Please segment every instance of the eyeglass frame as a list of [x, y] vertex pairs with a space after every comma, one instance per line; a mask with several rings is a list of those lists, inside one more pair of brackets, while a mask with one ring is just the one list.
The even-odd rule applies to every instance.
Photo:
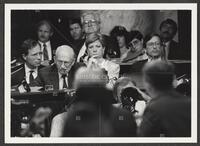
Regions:
[[85, 21], [84, 20], [83, 25], [87, 25], [88, 27], [89, 24], [93, 25], [98, 23], [98, 21], [94, 20], [88, 20], [90, 21]]

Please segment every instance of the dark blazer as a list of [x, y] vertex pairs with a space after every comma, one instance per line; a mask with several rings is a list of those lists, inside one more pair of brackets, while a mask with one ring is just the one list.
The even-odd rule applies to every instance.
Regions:
[[[123, 109], [120, 109], [110, 105], [108, 107], [104, 106], [97, 106], [91, 103], [87, 102], [78, 102], [73, 105], [70, 108], [67, 112], [64, 112], [54, 117], [51, 128], [51, 136], [58, 137], [103, 137], [135, 137], [136, 135], [136, 124], [134, 116], [129, 112]], [[104, 111], [102, 110], [106, 110], [106, 112]]]
[[183, 57], [183, 52], [180, 52], [179, 44], [175, 41], [173, 39], [170, 43], [169, 47], [169, 51], [168, 58], [169, 60], [182, 59], [183, 59], [184, 55]]
[[143, 116], [143, 120], [139, 129], [139, 136], [154, 137], [159, 137], [161, 133], [163, 136], [170, 137], [190, 137], [191, 135], [191, 101], [189, 97], [184, 96], [180, 94], [175, 91], [167, 91], [152, 99], [149, 103], [146, 108]]
[[[45, 67], [39, 71], [38, 76], [35, 82], [36, 87], [37, 86], [41, 86], [45, 87], [45, 85], [53, 85], [53, 89], [55, 90], [59, 90], [59, 78], [58, 71], [56, 65], [56, 64], [51, 65], [53, 66], [49, 66]], [[74, 65], [69, 72], [68, 76], [68, 80], [69, 88], [72, 88], [73, 87], [73, 83], [75, 71], [82, 65]]]
[[[19, 68], [18, 66], [17, 69], [13, 71], [12, 70], [11, 77], [11, 86], [20, 85], [24, 79], [25, 77], [25, 69], [24, 64], [21, 64]], [[45, 66], [40, 65], [38, 68], [38, 70], [39, 70]]]

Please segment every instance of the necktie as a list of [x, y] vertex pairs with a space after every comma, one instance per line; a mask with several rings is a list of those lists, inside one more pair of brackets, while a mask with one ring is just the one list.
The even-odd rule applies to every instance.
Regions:
[[67, 75], [65, 74], [62, 75], [63, 81], [63, 89], [67, 89], [68, 87], [67, 82], [66, 84], [66, 79]]
[[44, 60], [48, 60], [48, 54], [47, 50], [47, 46], [44, 42], [43, 47], [43, 52]]
[[30, 70], [29, 80], [29, 84], [33, 83], [34, 80], [33, 73], [35, 71], [31, 70]]

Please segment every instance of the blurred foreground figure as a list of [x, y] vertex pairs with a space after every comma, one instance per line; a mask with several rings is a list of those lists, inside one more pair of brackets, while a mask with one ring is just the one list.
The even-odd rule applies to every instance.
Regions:
[[152, 98], [152, 99], [147, 106], [144, 112], [143, 119], [140, 128], [138, 132], [139, 136], [144, 136], [157, 137], [161, 136], [172, 137], [187, 137], [191, 136], [191, 103], [190, 99], [185, 96], [180, 94], [173, 89], [173, 83], [175, 76], [174, 71], [174, 67], [170, 62], [158, 61], [153, 61], [148, 63], [144, 66], [143, 73], [144, 84], [145, 88], [149, 94]]
[[74, 83], [76, 90], [76, 97], [73, 103], [67, 111], [56, 116], [53, 120], [51, 130], [51, 137], [97, 137], [101, 136], [106, 137], [112, 136], [113, 137], [121, 136], [121, 137], [125, 136], [127, 137], [132, 136], [136, 136], [136, 125], [135, 120], [131, 113], [125, 110], [116, 108], [112, 106], [112, 92], [106, 89], [105, 86], [107, 81], [107, 77], [105, 77], [105, 73], [100, 69], [89, 69], [85, 67], [81, 67], [77, 72], [75, 76], [75, 83]]

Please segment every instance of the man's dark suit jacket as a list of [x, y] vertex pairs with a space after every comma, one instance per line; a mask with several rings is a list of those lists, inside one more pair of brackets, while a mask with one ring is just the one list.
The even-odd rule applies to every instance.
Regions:
[[183, 57], [183, 52], [180, 52], [179, 44], [175, 41], [173, 39], [170, 43], [169, 47], [169, 51], [168, 58], [170, 60], [183, 59], [184, 55]]
[[180, 94], [175, 91], [167, 91], [169, 92], [165, 92], [154, 98], [150, 101], [146, 108], [143, 116], [143, 120], [139, 129], [139, 136], [150, 137], [159, 137], [161, 133], [163, 136], [170, 137], [190, 137], [191, 135], [191, 101], [189, 97], [184, 96]]
[[[25, 68], [24, 64], [21, 64], [20, 67], [17, 67], [17, 70], [13, 71], [11, 74], [11, 86], [13, 86], [20, 85], [25, 78]], [[38, 68], [38, 70], [39, 70], [45, 66], [40, 65]]]
[[[46, 85], [53, 85], [53, 90], [59, 90], [59, 78], [58, 71], [56, 65], [56, 64], [51, 65], [53, 66], [49, 66], [45, 67], [39, 71], [38, 76], [38, 78], [36, 80], [35, 85], [40, 86], [46, 87], [44, 86]], [[78, 65], [74, 65], [71, 69], [68, 74], [68, 82], [69, 88], [72, 88], [73, 86], [74, 75], [76, 70], [81, 66], [79, 63]]]
[[[79, 103], [75, 104], [73, 109], [66, 112], [60, 114], [55, 117], [52, 123], [51, 136], [58, 137], [136, 137], [136, 124], [134, 116], [126, 110], [117, 108], [110, 105], [110, 106], [107, 110], [107, 114], [102, 113], [102, 111], [104, 107], [99, 108], [93, 107], [95, 106], [91, 104], [82, 102], [84, 103]], [[63, 129], [60, 131], [55, 131], [58, 129]], [[59, 134], [54, 134], [54, 131]]]

